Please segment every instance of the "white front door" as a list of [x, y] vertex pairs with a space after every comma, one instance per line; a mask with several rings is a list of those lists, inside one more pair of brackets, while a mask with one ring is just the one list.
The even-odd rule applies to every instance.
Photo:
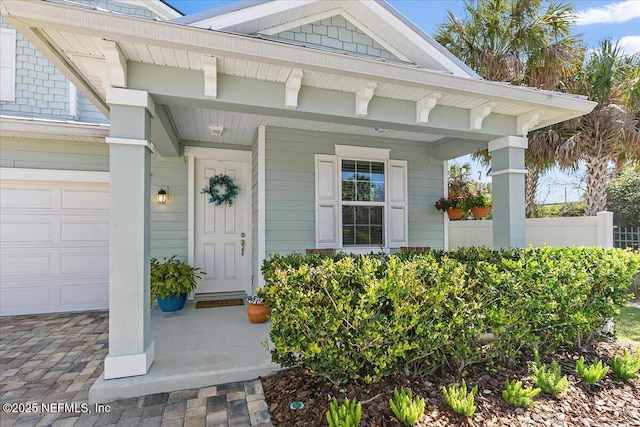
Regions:
[[[249, 162], [243, 159], [235, 160], [217, 160], [196, 158], [194, 162], [194, 209], [195, 213], [194, 224], [194, 265], [201, 268], [207, 273], [198, 283], [196, 294], [228, 292], [248, 292], [251, 288], [249, 219], [250, 197], [251, 189], [249, 183]], [[231, 206], [225, 204], [218, 206], [208, 202], [210, 195], [200, 193], [209, 183], [209, 178], [218, 174], [228, 175], [239, 188], [238, 193]], [[218, 188], [221, 194], [225, 192], [225, 188]]]

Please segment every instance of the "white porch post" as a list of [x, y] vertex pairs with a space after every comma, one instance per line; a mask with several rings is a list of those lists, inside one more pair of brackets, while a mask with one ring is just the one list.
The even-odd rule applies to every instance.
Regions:
[[107, 101], [110, 106], [110, 137], [106, 139], [110, 150], [110, 263], [109, 290], [109, 352], [105, 359], [104, 375], [105, 379], [121, 378], [146, 374], [154, 359], [154, 345], [150, 338], [149, 248], [150, 244], [150, 151], [151, 119], [155, 110], [153, 102], [147, 92], [115, 88], [108, 88]]
[[489, 142], [488, 149], [491, 154], [493, 198], [493, 248], [522, 248], [526, 247], [525, 222], [525, 177], [526, 171], [524, 161], [524, 154], [529, 142], [526, 137], [512, 136], [506, 136]]

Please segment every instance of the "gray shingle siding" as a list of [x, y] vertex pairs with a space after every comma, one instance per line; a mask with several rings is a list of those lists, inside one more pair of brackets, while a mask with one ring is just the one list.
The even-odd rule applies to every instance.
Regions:
[[347, 21], [341, 16], [336, 16], [316, 22], [300, 26], [300, 27], [279, 33], [275, 36], [282, 39], [300, 42], [310, 45], [316, 45], [355, 53], [368, 55], [387, 60], [400, 61], [400, 59], [395, 56], [366, 34]]
[[[20, 32], [16, 32], [16, 68], [15, 101], [0, 101], [0, 114], [7, 115], [64, 120], [74, 120], [89, 122], [108, 123], [107, 118], [83, 95], [79, 92], [76, 100], [78, 108], [77, 117], [70, 116], [70, 97], [71, 93], [69, 83], [65, 76], [48, 61]], [[128, 15], [150, 19], [156, 16], [144, 7], [112, 0], [74, 0], [77, 2]], [[0, 28], [16, 29], [1, 15], [0, 20]]]

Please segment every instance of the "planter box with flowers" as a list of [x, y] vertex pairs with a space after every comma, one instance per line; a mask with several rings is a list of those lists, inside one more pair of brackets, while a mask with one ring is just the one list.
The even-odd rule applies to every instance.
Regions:
[[436, 209], [441, 211], [446, 212], [451, 220], [456, 220], [460, 219], [464, 215], [465, 209], [463, 202], [464, 202], [464, 198], [460, 197], [449, 197], [447, 198], [440, 198], [435, 204]]
[[489, 215], [491, 211], [492, 203], [491, 195], [486, 191], [482, 191], [476, 193], [468, 194], [464, 197], [463, 204], [463, 208], [468, 209], [473, 214], [474, 218], [485, 218]]

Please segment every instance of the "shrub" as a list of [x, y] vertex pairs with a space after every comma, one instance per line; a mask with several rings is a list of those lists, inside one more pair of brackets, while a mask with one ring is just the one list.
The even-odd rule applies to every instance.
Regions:
[[[275, 256], [264, 262], [262, 269], [267, 285], [259, 290], [258, 295], [269, 301], [271, 317], [272, 360], [285, 366], [298, 366], [313, 374], [324, 376], [335, 384], [356, 380], [371, 382], [391, 374], [401, 372], [411, 363], [418, 361], [428, 373], [446, 364], [455, 365], [461, 371], [470, 363], [485, 360], [492, 362], [511, 362], [524, 352], [537, 348], [547, 354], [562, 345], [570, 345], [589, 337], [601, 328], [628, 300], [627, 288], [640, 263], [640, 254], [629, 251], [588, 248], [550, 248], [496, 251], [484, 248], [464, 248], [456, 251], [433, 250], [427, 253], [375, 254], [359, 256], [344, 255]], [[492, 333], [496, 339], [489, 345], [484, 345], [476, 339], [484, 333]]]
[[626, 348], [623, 354], [620, 358], [618, 354], [614, 355], [611, 362], [612, 371], [615, 377], [625, 380], [634, 379], [638, 377], [638, 373], [640, 370], [640, 352], [633, 354], [634, 353], [629, 354]]
[[443, 393], [445, 400], [454, 412], [467, 417], [472, 416], [476, 409], [474, 403], [474, 399], [478, 389], [477, 385], [472, 388], [468, 393], [465, 381], [463, 380], [461, 385], [459, 386], [455, 384], [442, 388]]
[[602, 361], [596, 359], [592, 364], [587, 366], [584, 361], [584, 357], [581, 356], [576, 363], [576, 370], [580, 378], [589, 384], [592, 385], [596, 383], [605, 377], [610, 367], [603, 365]]
[[390, 406], [397, 419], [402, 423], [406, 425], [414, 425], [421, 417], [425, 408], [425, 403], [424, 399], [419, 397], [413, 398], [411, 388], [406, 393], [403, 387], [399, 391], [396, 387], [394, 390], [394, 399], [389, 401]]
[[540, 388], [544, 392], [558, 398], [562, 397], [569, 385], [569, 382], [566, 375], [561, 377], [561, 371], [558, 362], [554, 360], [551, 363], [551, 367], [549, 368], [545, 365], [541, 363], [537, 350], [535, 353], [535, 362], [530, 364], [530, 371], [532, 375], [532, 382]]
[[523, 387], [522, 381], [509, 381], [508, 378], [505, 382], [505, 386], [502, 395], [503, 398], [510, 406], [527, 408], [532, 406], [534, 404], [533, 399], [541, 390], [538, 388]]
[[361, 403], [357, 402], [355, 398], [351, 402], [347, 398], [342, 405], [338, 405], [338, 401], [334, 398], [330, 404], [329, 409], [326, 413], [326, 417], [329, 427], [357, 427], [360, 425], [361, 413]]
[[187, 261], [183, 261], [177, 260], [175, 255], [165, 259], [163, 263], [155, 258], [151, 258], [150, 263], [150, 297], [152, 302], [158, 297], [165, 298], [176, 295], [193, 292], [197, 285], [197, 279], [206, 274], [199, 268], [191, 266]]

